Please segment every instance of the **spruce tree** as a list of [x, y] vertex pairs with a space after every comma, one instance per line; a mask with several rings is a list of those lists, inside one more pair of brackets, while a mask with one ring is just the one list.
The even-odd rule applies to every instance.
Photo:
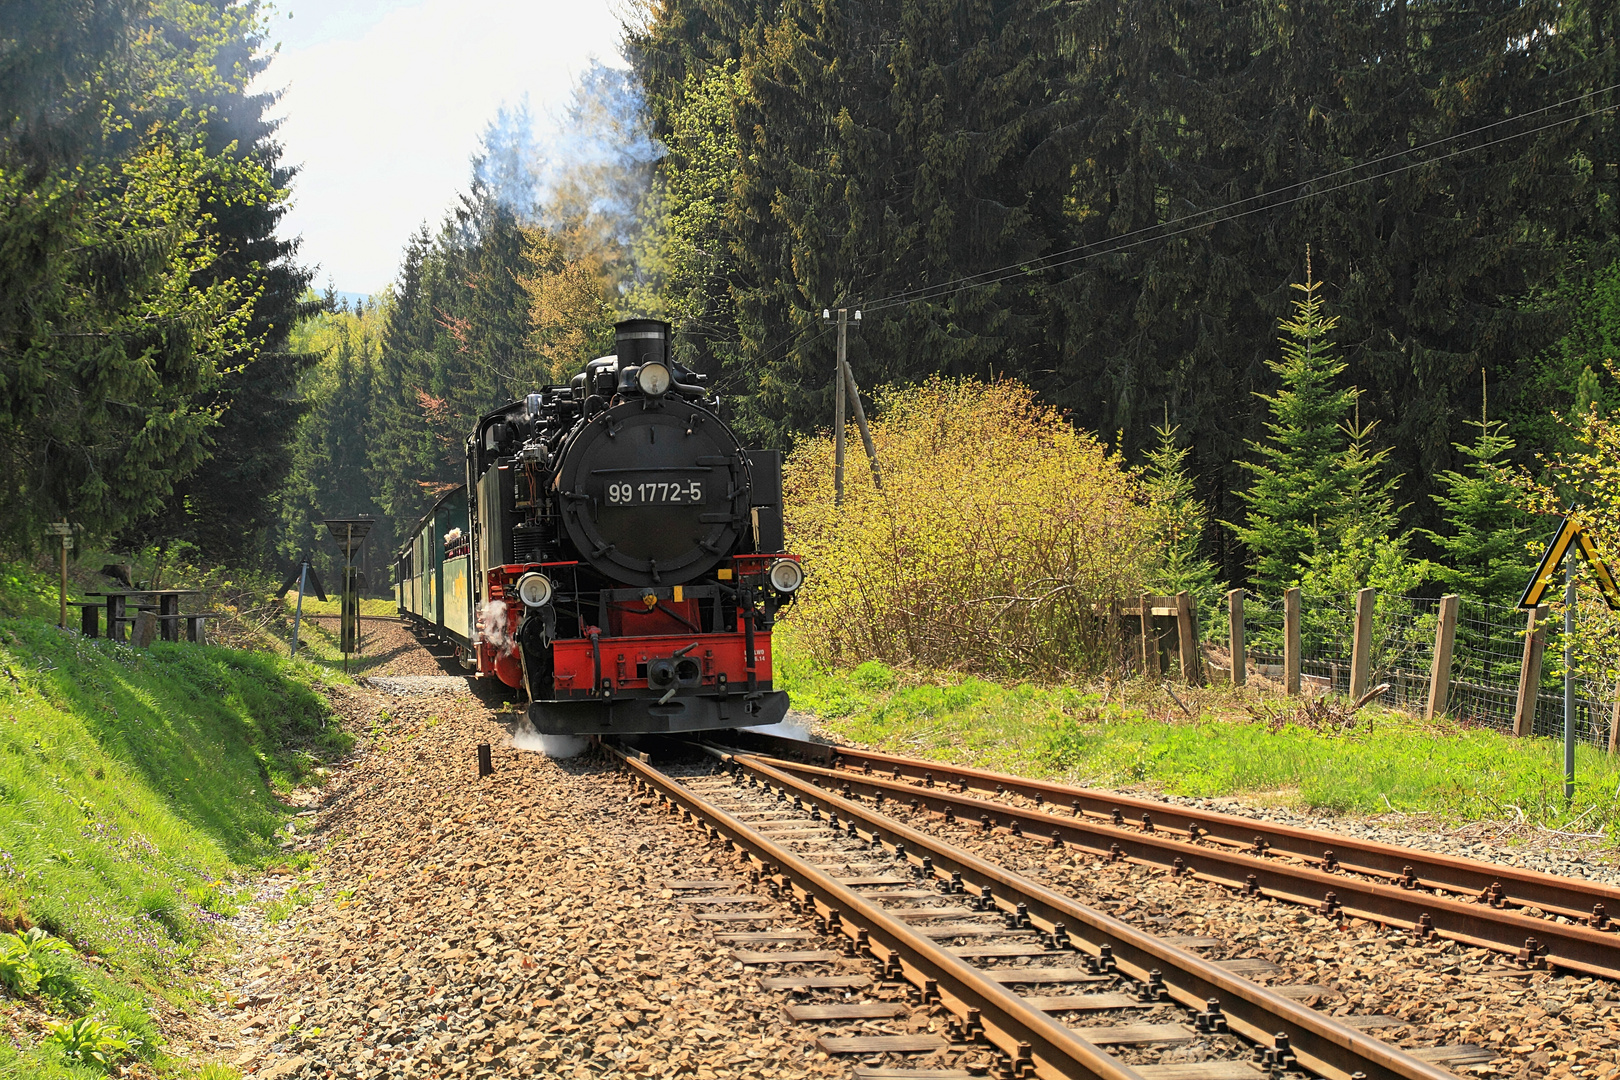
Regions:
[[1246, 523], [1230, 525], [1253, 558], [1252, 584], [1267, 596], [1276, 595], [1296, 581], [1306, 555], [1316, 547], [1316, 529], [1333, 519], [1343, 500], [1345, 479], [1342, 470], [1347, 443], [1344, 423], [1354, 402], [1354, 391], [1334, 386], [1345, 369], [1330, 339], [1338, 320], [1325, 314], [1321, 284], [1307, 278], [1307, 283], [1291, 285], [1303, 295], [1296, 299], [1293, 317], [1280, 322], [1282, 358], [1269, 364], [1283, 384], [1275, 394], [1259, 395], [1269, 408], [1268, 440], [1248, 443], [1257, 459], [1240, 463], [1253, 476], [1253, 484], [1239, 496], [1248, 508]]
[[1478, 433], [1472, 444], [1455, 444], [1455, 449], [1466, 460], [1462, 470], [1446, 470], [1435, 477], [1441, 489], [1432, 496], [1444, 519], [1442, 531], [1420, 530], [1443, 553], [1432, 575], [1450, 591], [1487, 604], [1512, 605], [1535, 567], [1526, 547], [1536, 531], [1532, 518], [1519, 504], [1518, 493], [1506, 476], [1507, 461], [1517, 445], [1504, 431], [1505, 424], [1483, 418], [1473, 423]]
[[1158, 446], [1149, 452], [1147, 464], [1142, 474], [1154, 533], [1156, 560], [1148, 578], [1148, 586], [1157, 592], [1171, 594], [1187, 590], [1201, 610], [1212, 608], [1221, 590], [1217, 567], [1202, 553], [1202, 542], [1209, 518], [1208, 510], [1198, 497], [1188, 469], [1189, 449], [1176, 444], [1179, 427], [1171, 426], [1167, 421], [1154, 429], [1160, 440]]

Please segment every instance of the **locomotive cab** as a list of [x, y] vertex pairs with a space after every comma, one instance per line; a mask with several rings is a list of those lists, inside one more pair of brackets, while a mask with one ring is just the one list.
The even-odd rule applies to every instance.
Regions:
[[482, 418], [467, 442], [467, 480], [477, 622], [474, 648], [478, 669], [528, 693], [530, 722], [543, 734], [592, 734], [679, 731], [775, 723], [785, 715], [788, 698], [771, 685], [770, 632], [777, 612], [792, 600], [804, 577], [796, 557], [782, 550], [781, 458], [778, 452], [747, 452], [718, 414], [701, 376], [672, 361], [667, 323], [634, 319], [616, 325], [616, 355], [593, 360], [565, 386], [547, 387]]

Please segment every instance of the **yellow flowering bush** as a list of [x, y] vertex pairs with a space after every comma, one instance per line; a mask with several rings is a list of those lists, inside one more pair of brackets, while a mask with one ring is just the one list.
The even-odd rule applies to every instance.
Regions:
[[784, 483], [789, 546], [803, 556], [810, 577], [787, 619], [815, 656], [834, 665], [878, 659], [891, 664], [1015, 675], [1053, 676], [1098, 670], [1110, 659], [1108, 629], [1094, 605], [1139, 593], [1143, 566], [1150, 557], [1150, 521], [1137, 481], [1120, 460], [1019, 383], [936, 379], [880, 394], [871, 430], [883, 472], [883, 491], [877, 490], [853, 428], [849, 432], [844, 503], [834, 505], [832, 437], [826, 434], [801, 442], [786, 461]]

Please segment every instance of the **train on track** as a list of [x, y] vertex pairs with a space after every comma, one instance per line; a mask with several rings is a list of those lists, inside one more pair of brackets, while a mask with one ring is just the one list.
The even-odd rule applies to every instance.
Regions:
[[466, 441], [466, 484], [442, 495], [395, 557], [395, 592], [400, 615], [418, 634], [451, 642], [465, 667], [527, 693], [529, 720], [540, 734], [624, 734], [771, 725], [786, 715], [788, 695], [772, 687], [771, 630], [778, 611], [792, 600], [805, 578], [798, 558], [784, 549], [780, 452], [748, 451], [720, 416], [701, 376], [673, 362], [668, 323], [632, 319], [615, 327], [616, 354], [593, 360], [566, 385], [545, 387], [480, 418]]

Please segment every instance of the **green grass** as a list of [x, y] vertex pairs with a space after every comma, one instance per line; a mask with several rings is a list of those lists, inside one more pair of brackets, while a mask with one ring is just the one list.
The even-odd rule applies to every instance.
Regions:
[[[789, 691], [796, 709], [813, 713], [840, 736], [892, 752], [1095, 786], [1144, 788], [1185, 796], [1240, 796], [1332, 814], [1429, 813], [1446, 821], [1513, 820], [1620, 837], [1620, 766], [1597, 748], [1578, 746], [1575, 802], [1564, 804], [1561, 743], [1547, 738], [1527, 739], [1447, 723], [1431, 724], [1391, 710], [1363, 709], [1353, 733], [1314, 730], [1292, 706], [1274, 698], [1266, 702], [1279, 721], [1249, 712], [1256, 700], [1213, 691], [1187, 696], [1198, 718], [1164, 719], [1165, 707], [1174, 708], [1161, 690], [1115, 687], [1106, 705], [1101, 689], [1008, 685], [955, 675], [909, 675], [870, 662], [848, 671], [827, 670], [795, 648], [790, 634], [776, 637], [777, 687]], [[1132, 690], [1141, 702], [1155, 694], [1164, 705], [1132, 705]]]
[[[303, 606], [303, 618], [300, 624], [300, 657], [305, 661], [328, 672], [331, 678], [344, 678], [345, 659], [341, 649], [339, 625], [336, 619], [327, 619], [323, 623], [307, 617], [311, 615], [335, 616], [340, 614], [340, 601], [334, 598], [324, 602], [306, 595]], [[368, 651], [350, 654], [347, 663], [347, 675], [351, 677], [363, 675], [369, 670], [382, 665], [389, 659], [372, 636], [378, 624], [361, 624], [361, 646]], [[361, 613], [366, 616], [397, 616], [397, 604], [391, 599], [362, 598]], [[290, 641], [294, 617], [296, 594], [290, 594], [285, 598], [284, 629], [286, 639]]]
[[[63, 1078], [106, 1074], [92, 1056], [98, 1047], [151, 1062], [160, 1075], [192, 1075], [183, 1064], [166, 1058], [149, 1006], [160, 995], [183, 1009], [207, 990], [190, 976], [198, 960], [220, 944], [219, 923], [247, 899], [246, 871], [283, 861], [277, 834], [294, 812], [278, 798], [300, 784], [318, 781], [319, 767], [352, 745], [311, 684], [328, 674], [316, 665], [275, 656], [183, 644], [158, 644], [143, 652], [105, 640], [86, 640], [37, 618], [0, 618], [0, 927], [35, 925], [73, 946], [73, 952], [48, 959], [62, 969], [35, 992], [13, 989], [62, 1024], [84, 1016], [96, 1021], [19, 1048], [0, 1035], [0, 1077]], [[0, 581], [0, 598], [11, 612], [26, 608], [27, 574]], [[119, 1040], [140, 1042], [120, 1051]]]

